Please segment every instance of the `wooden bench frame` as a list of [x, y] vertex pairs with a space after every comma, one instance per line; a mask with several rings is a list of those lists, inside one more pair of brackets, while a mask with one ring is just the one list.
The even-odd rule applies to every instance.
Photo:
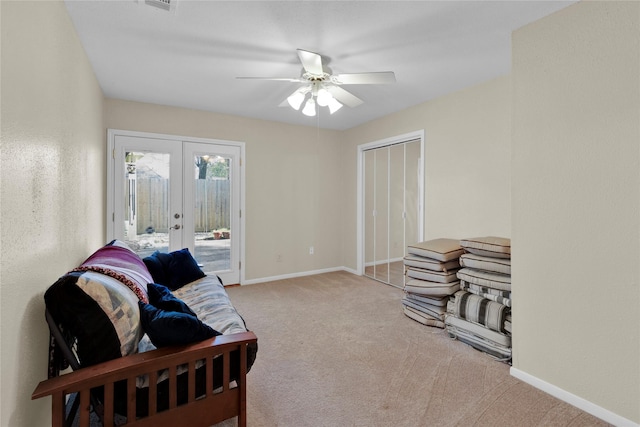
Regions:
[[[127, 403], [126, 426], [138, 427], [190, 425], [206, 427], [238, 415], [238, 426], [246, 427], [246, 397], [247, 345], [258, 341], [253, 331], [227, 335], [222, 335], [191, 345], [176, 347], [168, 347], [127, 356], [84, 368], [40, 382], [32, 394], [32, 400], [52, 395], [52, 427], [66, 427], [65, 417], [67, 397], [77, 392], [79, 401], [79, 427], [89, 427], [92, 408], [90, 390], [97, 387], [104, 387], [104, 399], [101, 410], [104, 426], [114, 426], [113, 394], [114, 384], [122, 380], [127, 380]], [[149, 382], [149, 416], [136, 419], [136, 378], [148, 374]], [[169, 409], [157, 413], [156, 388], [158, 372], [166, 369], [169, 373]], [[177, 367], [182, 365], [188, 366], [188, 395], [186, 404], [177, 405]], [[205, 360], [206, 378], [206, 395], [197, 398], [195, 389], [196, 361]], [[213, 380], [213, 357], [223, 357], [223, 369], [222, 388], [214, 391]], [[230, 360], [232, 351], [238, 351], [240, 358], [240, 370], [235, 387], [230, 387]]]

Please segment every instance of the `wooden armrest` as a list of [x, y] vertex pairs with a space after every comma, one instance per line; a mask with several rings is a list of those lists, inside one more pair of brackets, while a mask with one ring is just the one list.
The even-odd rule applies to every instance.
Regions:
[[166, 347], [151, 351], [126, 356], [88, 367], [40, 382], [32, 394], [32, 399], [36, 399], [57, 393], [71, 393], [96, 387], [124, 379], [134, 378], [143, 375], [198, 360], [203, 359], [234, 350], [240, 346], [258, 341], [253, 331], [226, 335], [221, 335], [191, 345]]

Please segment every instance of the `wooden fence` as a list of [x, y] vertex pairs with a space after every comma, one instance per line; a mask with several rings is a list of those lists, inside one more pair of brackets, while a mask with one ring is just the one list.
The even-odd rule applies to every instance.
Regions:
[[[169, 194], [169, 183], [168, 179], [152, 178], [138, 178], [136, 188], [136, 220], [137, 234], [143, 234], [148, 227], [152, 227], [157, 232], [168, 233], [168, 224], [173, 225], [173, 212], [168, 212]], [[194, 216], [196, 232], [207, 232], [223, 228], [230, 229], [230, 180], [203, 180], [197, 179], [195, 189], [195, 201]]]

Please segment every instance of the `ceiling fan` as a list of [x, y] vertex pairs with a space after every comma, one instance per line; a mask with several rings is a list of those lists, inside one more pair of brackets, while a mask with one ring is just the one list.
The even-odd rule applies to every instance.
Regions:
[[303, 67], [302, 75], [298, 78], [256, 77], [236, 77], [240, 79], [249, 79], [283, 81], [303, 84], [284, 101], [281, 106], [289, 105], [299, 111], [304, 102], [303, 114], [310, 116], [316, 116], [316, 105], [328, 107], [331, 115], [345, 105], [356, 108], [364, 102], [360, 99], [340, 86], [344, 85], [367, 84], [384, 84], [395, 83], [395, 75], [392, 71], [382, 72], [352, 73], [333, 75], [330, 69], [323, 65], [322, 56], [316, 53], [297, 48], [298, 56]]

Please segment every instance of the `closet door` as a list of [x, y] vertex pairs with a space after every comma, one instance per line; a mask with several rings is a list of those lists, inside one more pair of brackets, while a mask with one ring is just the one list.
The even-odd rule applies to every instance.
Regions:
[[407, 245], [419, 241], [420, 229], [419, 222], [420, 218], [421, 140], [411, 140], [406, 142], [385, 145], [363, 151], [363, 228], [364, 270], [365, 275], [379, 281], [398, 287], [404, 287], [404, 268], [403, 259], [406, 254]]
[[389, 188], [388, 196], [389, 200], [389, 236], [388, 247], [389, 255], [388, 259], [389, 279], [389, 283], [395, 286], [403, 287], [404, 283], [403, 276], [404, 271], [403, 264], [403, 259], [405, 252], [406, 245], [405, 238], [405, 202], [406, 198], [405, 181], [405, 148], [406, 144], [399, 144], [388, 147], [389, 157], [389, 168], [388, 172]]

